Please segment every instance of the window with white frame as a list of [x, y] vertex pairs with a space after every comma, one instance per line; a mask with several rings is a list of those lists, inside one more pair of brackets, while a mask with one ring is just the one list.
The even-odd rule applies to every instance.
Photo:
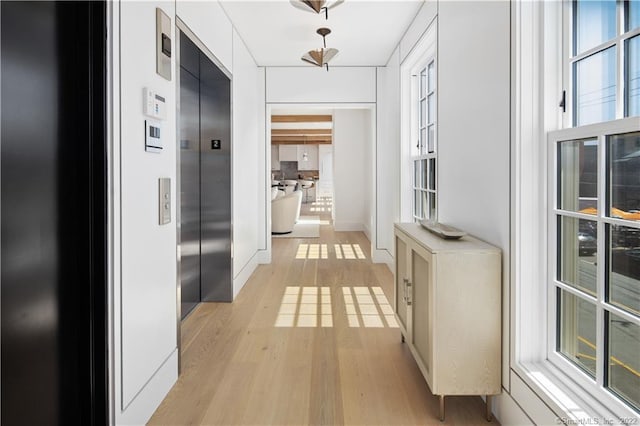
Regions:
[[565, 43], [569, 46], [564, 76], [570, 94], [567, 98], [569, 117], [568, 128], [549, 133], [549, 161], [551, 186], [549, 192], [549, 337], [548, 358], [599, 399], [640, 413], [640, 119], [634, 117], [640, 115], [640, 1], [614, 1], [574, 0], [566, 3], [570, 18], [565, 19]]
[[422, 219], [435, 220], [437, 216], [436, 157], [436, 83], [435, 60], [431, 57], [423, 68], [421, 67], [417, 76], [417, 83], [415, 87], [416, 111], [414, 124], [416, 144], [412, 147], [413, 179], [413, 216], [415, 221]]
[[570, 30], [565, 32], [566, 61], [565, 86], [569, 88], [571, 103], [570, 125], [577, 126], [606, 121], [640, 114], [640, 1], [604, 0], [573, 0], [566, 5], [571, 11], [565, 19], [565, 27]]

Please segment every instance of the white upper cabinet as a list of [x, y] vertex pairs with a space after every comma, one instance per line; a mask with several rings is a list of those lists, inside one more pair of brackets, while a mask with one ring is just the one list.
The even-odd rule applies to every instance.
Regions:
[[297, 145], [279, 145], [279, 162], [286, 161], [298, 161], [297, 150]]

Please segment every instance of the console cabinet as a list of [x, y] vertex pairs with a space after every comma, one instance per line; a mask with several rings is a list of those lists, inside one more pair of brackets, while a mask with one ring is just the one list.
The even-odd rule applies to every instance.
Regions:
[[499, 249], [468, 235], [458, 240], [446, 240], [434, 235], [415, 223], [395, 223], [395, 276], [394, 309], [402, 334], [402, 341], [406, 342], [432, 393], [440, 397], [440, 419], [444, 420], [444, 396], [449, 395], [487, 395], [487, 419], [491, 418], [490, 396], [501, 393], [501, 253]]

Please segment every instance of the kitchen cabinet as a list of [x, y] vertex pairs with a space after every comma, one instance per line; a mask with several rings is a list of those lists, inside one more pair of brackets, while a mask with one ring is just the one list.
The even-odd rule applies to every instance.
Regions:
[[279, 149], [279, 162], [286, 161], [298, 161], [297, 152], [297, 145], [278, 145]]
[[499, 249], [471, 236], [466, 236], [458, 240], [445, 240], [431, 233], [416, 223], [399, 223], [394, 226], [395, 244], [395, 275], [394, 308], [402, 335], [402, 341], [407, 344], [432, 393], [440, 397], [440, 419], [444, 419], [444, 399], [446, 395], [487, 395], [487, 419], [491, 418], [491, 396], [501, 393], [501, 253]]

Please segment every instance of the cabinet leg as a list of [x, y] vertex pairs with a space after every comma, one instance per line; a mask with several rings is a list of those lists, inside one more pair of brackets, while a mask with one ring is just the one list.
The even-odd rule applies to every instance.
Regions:
[[486, 418], [488, 422], [491, 422], [492, 420], [492, 396], [490, 395], [486, 395]]
[[440, 395], [439, 398], [439, 418], [441, 422], [443, 422], [445, 417], [445, 403], [444, 399], [445, 397], [444, 395]]

